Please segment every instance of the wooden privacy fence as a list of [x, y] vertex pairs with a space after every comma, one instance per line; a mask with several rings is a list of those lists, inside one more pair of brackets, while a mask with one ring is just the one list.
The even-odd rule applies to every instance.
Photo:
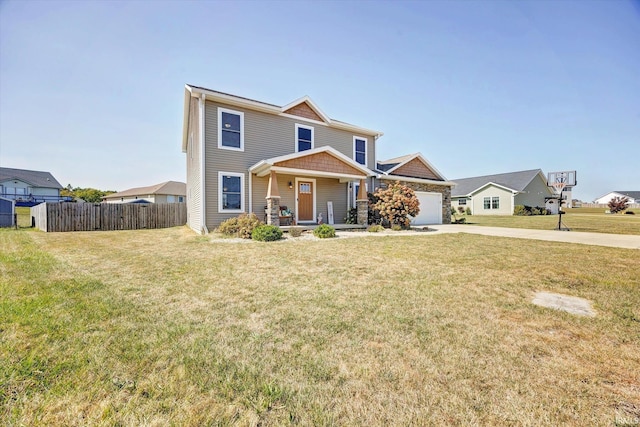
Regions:
[[31, 213], [36, 227], [43, 231], [54, 232], [109, 230], [128, 230], [165, 228], [182, 225], [186, 223], [187, 212], [185, 203], [155, 204], [115, 204], [103, 203], [99, 204], [85, 203], [81, 204], [75, 203], [43, 203], [31, 208]]

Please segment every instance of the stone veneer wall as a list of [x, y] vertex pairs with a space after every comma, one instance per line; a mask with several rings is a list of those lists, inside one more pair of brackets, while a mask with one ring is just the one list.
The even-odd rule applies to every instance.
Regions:
[[[415, 191], [433, 192], [442, 194], [442, 218], [443, 224], [451, 224], [451, 188], [450, 186], [402, 181], [396, 181], [410, 188]], [[383, 180], [381, 182], [381, 187], [386, 188], [389, 183], [395, 181]]]

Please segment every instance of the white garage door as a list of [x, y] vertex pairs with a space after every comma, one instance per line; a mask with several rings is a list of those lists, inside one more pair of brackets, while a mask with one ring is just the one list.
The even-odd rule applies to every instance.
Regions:
[[421, 192], [417, 191], [415, 193], [420, 203], [420, 212], [418, 216], [412, 219], [411, 224], [415, 225], [442, 224], [442, 193]]

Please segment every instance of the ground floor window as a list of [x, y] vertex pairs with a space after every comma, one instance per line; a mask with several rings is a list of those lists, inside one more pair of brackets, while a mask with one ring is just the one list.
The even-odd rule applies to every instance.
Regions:
[[244, 174], [238, 173], [219, 172], [218, 192], [219, 198], [219, 212], [244, 212]]
[[484, 209], [499, 209], [499, 197], [484, 197], [483, 201], [483, 205]]
[[459, 206], [462, 206], [467, 204], [466, 201], [467, 203], [466, 199], [459, 199], [458, 202]]

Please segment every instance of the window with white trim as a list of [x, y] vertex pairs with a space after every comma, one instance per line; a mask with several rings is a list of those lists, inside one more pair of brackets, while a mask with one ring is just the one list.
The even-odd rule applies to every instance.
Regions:
[[459, 199], [458, 202], [459, 206], [465, 205], [467, 204], [467, 200], [465, 199]]
[[245, 113], [218, 107], [218, 147], [222, 149], [227, 149], [231, 150], [244, 151], [244, 114]]
[[297, 124], [295, 126], [295, 134], [296, 140], [295, 151], [298, 152], [309, 150], [314, 148], [314, 129], [313, 127]]
[[365, 138], [353, 136], [354, 146], [354, 159], [358, 164], [366, 165], [367, 161], [366, 162], [367, 156], [366, 151], [367, 143], [367, 139]]
[[491, 208], [494, 209], [499, 209], [499, 197], [492, 197], [492, 204]]
[[218, 172], [218, 204], [219, 212], [239, 213], [244, 211], [244, 173]]
[[484, 197], [483, 200], [483, 208], [486, 209], [490, 209], [491, 207], [491, 198], [489, 197]]

